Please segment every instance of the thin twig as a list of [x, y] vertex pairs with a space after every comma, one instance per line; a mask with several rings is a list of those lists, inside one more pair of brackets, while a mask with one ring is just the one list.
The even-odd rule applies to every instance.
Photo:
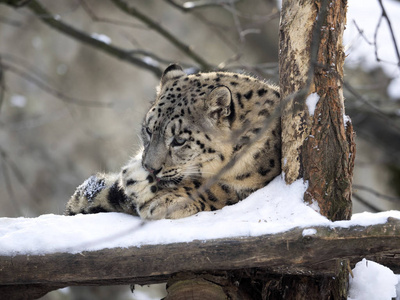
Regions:
[[[189, 8], [185, 7], [177, 3], [173, 0], [164, 0], [170, 4], [174, 7], [184, 12], [191, 12], [191, 14], [208, 27], [210, 27], [210, 33], [215, 35], [226, 45], [227, 45], [234, 54], [231, 56], [234, 58], [238, 58], [242, 57], [243, 53], [242, 46], [239, 48], [235, 43], [231, 42], [225, 32], [231, 28], [228, 26], [222, 26], [213, 21], [208, 20], [205, 16], [198, 11], [193, 9], [197, 7]], [[213, 6], [220, 6], [226, 10], [226, 4], [233, 2], [234, 3], [241, 1], [239, 0], [222, 0], [213, 2]], [[217, 69], [222, 69], [226, 68], [226, 65], [232, 61], [237, 61], [234, 59], [228, 59], [228, 62], [222, 62], [218, 65]]]
[[377, 41], [378, 37], [378, 33], [381, 23], [381, 22], [383, 18], [381, 14], [377, 25], [375, 28], [374, 36], [374, 40], [373, 42], [369, 41], [364, 32], [358, 25], [355, 21], [356, 20], [353, 20], [353, 24], [354, 24], [357, 30], [360, 35], [364, 40], [367, 44], [374, 47], [374, 52], [375, 58], [377, 62], [381, 62], [390, 64], [394, 64], [393, 63], [387, 60], [384, 60], [379, 57], [378, 52], [378, 43]]
[[36, 192], [29, 187], [23, 174], [19, 169], [16, 163], [9, 158], [6, 152], [3, 148], [0, 147], [0, 155], [5, 164], [10, 168], [10, 169], [21, 185], [27, 192], [29, 196], [33, 199], [35, 204], [39, 203], [40, 202], [40, 198], [36, 193]]
[[74, 98], [63, 93], [51, 87], [45, 82], [41, 79], [37, 77], [26, 71], [19, 68], [3, 62], [2, 64], [3, 70], [7, 70], [12, 72], [17, 75], [34, 84], [41, 89], [50, 94], [60, 99], [65, 102], [84, 106], [99, 107], [109, 107], [113, 104], [109, 102], [101, 102], [85, 100]]
[[130, 6], [125, 2], [121, 0], [111, 0], [112, 3], [122, 11], [131, 16], [141, 21], [152, 29], [156, 31], [192, 59], [199, 64], [202, 70], [209, 70], [213, 68], [211, 64], [210, 64], [205, 60], [193, 51], [190, 46], [186, 45], [175, 36], [160, 25], [142, 13], [134, 6]]
[[1, 163], [2, 168], [1, 169], [4, 176], [4, 180], [9, 201], [10, 201], [12, 206], [13, 206], [15, 211], [17, 215], [21, 216], [22, 215], [22, 211], [16, 200], [14, 193], [13, 187], [12, 186], [12, 182], [10, 178], [8, 167], [4, 159], [1, 150], [0, 152], [0, 157], [2, 158]]
[[245, 36], [243, 33], [243, 29], [240, 21], [238, 15], [236, 8], [234, 5], [234, 3], [228, 3], [230, 4], [226, 5], [226, 9], [231, 13], [235, 26], [237, 33], [239, 37], [240, 42], [243, 43], [245, 42]]
[[343, 86], [359, 100], [361, 101], [372, 109], [376, 114], [378, 116], [389, 122], [390, 126], [400, 132], [400, 126], [390, 120], [387, 116], [387, 115], [374, 105], [367, 100], [352, 87], [349, 83], [342, 81]]
[[379, 62], [381, 61], [378, 55], [378, 50], [377, 41], [378, 33], [383, 17], [383, 15], [382, 14], [379, 18], [377, 25], [375, 29], [374, 36], [374, 49], [375, 57], [378, 63]]
[[398, 47], [393, 29], [391, 22], [383, 5], [382, 0], [378, 0], [379, 3], [382, 11], [382, 17], [385, 18], [387, 23], [389, 27], [389, 29], [392, 39], [397, 57], [398, 61], [397, 65], [400, 67], [400, 52]]
[[148, 29], [148, 27], [140, 24], [136, 24], [129, 22], [124, 21], [122, 20], [118, 20], [102, 17], [98, 17], [91, 8], [86, 2], [85, 0], [79, 0], [80, 4], [83, 9], [92, 20], [92, 21], [97, 22], [101, 22], [111, 24], [128, 27], [139, 29]]
[[357, 194], [353, 192], [352, 197], [357, 200], [362, 204], [367, 207], [374, 212], [381, 212], [382, 210], [373, 205]]
[[2, 57], [4, 61], [8, 63], [12, 63], [13, 65], [17, 65], [26, 70], [33, 75], [41, 79], [42, 81], [54, 84], [54, 76], [50, 76], [44, 72], [38, 67], [37, 66], [26, 59], [9, 53], [0, 52], [0, 56]]
[[358, 190], [362, 190], [367, 192], [377, 197], [388, 201], [395, 202], [400, 202], [400, 198], [398, 197], [390, 196], [382, 194], [371, 188], [366, 186], [361, 185], [353, 184], [353, 188]]
[[21, 22], [13, 20], [6, 18], [7, 17], [0, 16], [0, 23], [1, 23], [11, 26], [17, 27], [21, 27], [23, 24]]
[[4, 69], [2, 61], [2, 57], [0, 54], [0, 112], [1, 114], [1, 109], [3, 104], [5, 91], [5, 82]]
[[363, 30], [359, 27], [355, 20], [353, 20], [353, 23], [355, 26], [360, 35], [366, 42], [368, 44], [371, 46], [374, 46], [374, 43], [368, 40], [368, 39], [365, 35]]

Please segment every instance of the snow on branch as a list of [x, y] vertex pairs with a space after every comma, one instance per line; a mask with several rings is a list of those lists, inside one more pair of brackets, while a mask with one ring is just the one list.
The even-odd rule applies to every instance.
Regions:
[[250, 237], [242, 237], [208, 240], [196, 240], [189, 242], [153, 245], [144, 245], [140, 247], [114, 248], [73, 254], [69, 253], [57, 253], [42, 255], [30, 255], [0, 256], [0, 292], [12, 288], [16, 289], [34, 283], [42, 286], [47, 291], [64, 286], [92, 284], [90, 285], [130, 284], [134, 283], [145, 284], [164, 282], [173, 274], [183, 271], [199, 272], [208, 271], [248, 269], [254, 268], [261, 269], [268, 273], [336, 276], [338, 259], [349, 259], [353, 265], [364, 257], [390, 267], [395, 272], [400, 270], [400, 219], [389, 218], [386, 223], [366, 226], [346, 226], [346, 221], [342, 221], [343, 226], [316, 226], [311, 229], [298, 227], [281, 233]]
[[171, 274], [185, 270], [194, 272], [259, 268], [271, 273], [316, 275], [321, 274], [330, 276], [336, 274], [336, 260], [348, 259], [354, 263], [365, 257], [383, 264], [395, 271], [400, 271], [400, 211], [392, 211], [375, 214], [365, 213], [353, 215], [352, 220], [331, 222], [302, 201], [306, 186], [300, 179], [291, 185], [286, 185], [283, 179], [278, 177], [267, 186], [239, 203], [215, 212], [203, 212], [187, 218], [176, 220], [143, 221], [136, 217], [120, 213], [68, 216], [44, 215], [37, 218], [0, 218], [0, 284], [7, 285], [35, 283], [58, 287], [63, 286], [84, 284], [88, 282], [92, 284], [134, 283], [147, 284], [165, 281]]

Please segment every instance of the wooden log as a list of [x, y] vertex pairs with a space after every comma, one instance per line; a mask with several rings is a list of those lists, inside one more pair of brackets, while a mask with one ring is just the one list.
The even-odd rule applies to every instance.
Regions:
[[337, 273], [336, 260], [349, 259], [353, 265], [365, 257], [391, 267], [393, 271], [400, 272], [400, 220], [389, 218], [387, 223], [368, 226], [352, 226], [348, 228], [317, 226], [315, 234], [303, 236], [303, 227], [273, 235], [200, 241], [182, 243], [125, 248], [106, 249], [92, 252], [83, 252], [78, 254], [60, 253], [37, 255], [0, 256], [0, 294], [13, 288], [18, 292], [20, 287], [33, 286], [41, 286], [48, 289], [66, 286], [84, 285], [145, 284], [165, 282], [174, 274], [189, 271], [193, 273], [215, 271], [230, 271], [256, 269], [269, 274], [283, 274], [315, 276], [333, 276]]

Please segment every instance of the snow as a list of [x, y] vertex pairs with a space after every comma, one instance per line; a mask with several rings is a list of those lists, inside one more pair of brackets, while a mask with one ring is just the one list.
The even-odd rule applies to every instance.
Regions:
[[357, 263], [354, 269], [352, 270], [354, 278], [349, 275], [349, 289], [348, 300], [390, 300], [396, 297], [396, 286], [398, 283], [398, 278], [390, 269], [375, 262], [364, 259], [362, 261]]
[[92, 32], [91, 37], [102, 42], [106, 44], [110, 44], [111, 42], [111, 38], [103, 34], [93, 33]]
[[[346, 47], [346, 65], [351, 66], [360, 64], [366, 70], [370, 70], [381, 66], [387, 75], [394, 78], [388, 88], [388, 93], [391, 98], [396, 99], [400, 98], [400, 68], [396, 64], [398, 63], [389, 29], [386, 20], [383, 19], [377, 36], [378, 56], [383, 62], [376, 61], [374, 46], [367, 43], [374, 43], [374, 34], [382, 11], [377, 0], [353, 0], [348, 4], [347, 25], [344, 34], [344, 43]], [[400, 11], [400, 7], [399, 3], [391, 0], [383, 0], [383, 4], [391, 22], [397, 43], [400, 43]], [[362, 30], [368, 41], [361, 37], [354, 22], [355, 21], [358, 27]]]
[[392, 211], [375, 214], [367, 213], [355, 214], [350, 221], [343, 221], [331, 222], [302, 201], [307, 185], [299, 180], [287, 186], [282, 177], [278, 176], [266, 187], [257, 191], [244, 200], [235, 205], [229, 206], [215, 212], [203, 212], [187, 218], [175, 220], [143, 221], [137, 217], [119, 213], [103, 213], [88, 215], [65, 216], [48, 214], [35, 218], [0, 218], [0, 255], [41, 254], [60, 252], [79, 253], [83, 251], [93, 251], [106, 248], [124, 247], [185, 242], [223, 238], [255, 236], [278, 233], [298, 227], [304, 228], [307, 234], [313, 233], [313, 226], [337, 226], [346, 228], [353, 225], [368, 225], [385, 223], [388, 217], [400, 218], [400, 211]]
[[166, 285], [165, 283], [163, 284], [154, 284], [149, 286], [145, 286], [135, 285], [135, 288], [132, 295], [131, 296], [132, 299], [139, 300], [153, 300], [164, 299], [167, 295], [166, 289]]
[[351, 123], [351, 118], [347, 115], [343, 114], [344, 127], [347, 128], [347, 124], [348, 122]]
[[104, 180], [98, 181], [96, 175], [95, 177], [94, 175], [90, 177], [80, 185], [77, 189], [78, 190], [82, 190], [84, 194], [85, 197], [90, 201], [106, 186]]
[[159, 65], [158, 61], [155, 60], [149, 56], [145, 56], [144, 58], [143, 56], [143, 61], [147, 64], [155, 67], [159, 67]]
[[396, 275], [398, 282], [398, 284], [396, 286], [396, 293], [397, 295], [396, 300], [400, 300], [400, 275]]
[[10, 97], [10, 101], [12, 106], [19, 107], [21, 108], [26, 106], [27, 100], [25, 96], [16, 94]]
[[312, 116], [314, 115], [315, 109], [318, 102], [320, 98], [320, 96], [316, 93], [312, 93], [307, 97], [306, 101], [306, 105], [308, 106], [309, 111], [309, 115]]
[[304, 229], [302, 233], [303, 238], [304, 237], [307, 236], [315, 235], [317, 232], [317, 230], [313, 228], [309, 229]]

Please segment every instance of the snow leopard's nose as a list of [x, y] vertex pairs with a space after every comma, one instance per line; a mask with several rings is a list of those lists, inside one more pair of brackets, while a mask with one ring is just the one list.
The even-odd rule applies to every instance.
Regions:
[[162, 168], [157, 169], [157, 170], [153, 168], [152, 168], [145, 164], [144, 166], [146, 170], [150, 173], [155, 176], [160, 172]]

